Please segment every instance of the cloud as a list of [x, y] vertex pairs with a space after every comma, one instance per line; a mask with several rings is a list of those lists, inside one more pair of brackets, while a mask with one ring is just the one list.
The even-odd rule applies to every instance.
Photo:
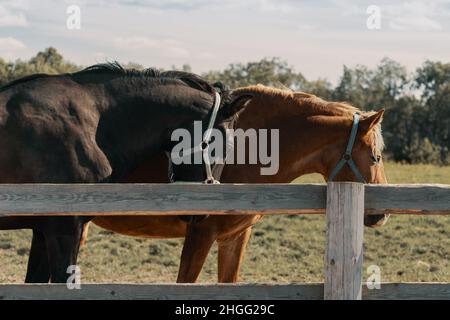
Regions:
[[190, 55], [189, 51], [183, 48], [179, 47], [171, 47], [167, 49], [170, 56], [175, 57], [183, 58], [185, 57], [189, 57]]
[[346, 0], [333, 0], [331, 5], [340, 15], [357, 16], [365, 16], [367, 6], [374, 5], [380, 7], [381, 11], [382, 26], [388, 26], [390, 30], [399, 31], [440, 31], [444, 29], [445, 22], [449, 20], [446, 16], [450, 15], [450, 0], [415, 0], [397, 1], [379, 0], [378, 3], [368, 0], [362, 1], [357, 3]]
[[114, 46], [119, 49], [133, 50], [140, 49], [150, 49], [155, 48], [159, 46], [158, 42], [149, 38], [142, 36], [132, 36], [127, 38], [121, 37], [116, 38], [112, 41], [114, 42]]
[[442, 25], [438, 22], [430, 18], [426, 17], [400, 17], [390, 21], [389, 25], [393, 30], [404, 31], [435, 31], [442, 30]]
[[227, 0], [111, 0], [107, 1], [101, 0], [85, 0], [87, 4], [104, 5], [112, 5], [110, 4], [121, 5], [134, 6], [150, 10], [154, 10], [156, 13], [167, 10], [182, 11], [197, 10], [207, 8], [232, 8], [241, 7], [252, 8], [263, 12], [274, 13], [289, 13], [296, 8], [301, 6], [297, 0]]
[[264, 0], [260, 0], [255, 3], [259, 6], [260, 10], [264, 12], [275, 13], [289, 13], [293, 11], [296, 7], [295, 8], [296, 3], [291, 1], [282, 1]]
[[[122, 5], [137, 6], [150, 8], [162, 10], [191, 10], [200, 8], [208, 6], [212, 6], [225, 3], [227, 1], [215, 0], [115, 0], [107, 2]], [[91, 1], [100, 4], [106, 4], [102, 1]], [[236, 2], [236, 0], [231, 0], [231, 2]]]
[[30, 1], [28, 0], [3, 0], [1, 1], [3, 6], [14, 10], [26, 10], [30, 9]]
[[395, 5], [386, 5], [385, 7], [387, 18], [389, 21], [389, 25], [393, 30], [406, 31], [435, 31], [442, 30], [442, 25], [437, 21], [437, 17], [440, 12], [440, 5], [443, 2], [411, 1], [410, 1]]
[[22, 12], [15, 13], [10, 9], [9, 9], [7, 4], [2, 4], [4, 5], [0, 5], [0, 26], [7, 26], [20, 27], [27, 26], [27, 20], [25, 16]]
[[0, 51], [14, 51], [26, 48], [26, 47], [22, 41], [21, 43], [21, 41], [11, 37], [6, 37], [8, 38], [0, 38]]
[[21, 55], [24, 53], [24, 49], [26, 49], [26, 47], [24, 43], [19, 40], [16, 39], [11, 37], [7, 37], [5, 38], [0, 38], [0, 57], [6, 60], [12, 60], [16, 59]]
[[127, 38], [123, 37], [118, 37], [113, 40], [113, 44], [116, 48], [124, 51], [147, 50], [153, 50], [153, 52], [161, 53], [170, 57], [179, 58], [190, 57], [190, 52], [186, 49], [182, 47], [182, 43], [176, 40], [168, 38], [166, 39], [154, 39], [144, 36], [132, 36]]

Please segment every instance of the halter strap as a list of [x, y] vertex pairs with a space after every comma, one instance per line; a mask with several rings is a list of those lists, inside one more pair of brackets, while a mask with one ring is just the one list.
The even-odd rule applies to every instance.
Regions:
[[349, 164], [348, 165], [356, 177], [359, 182], [366, 183], [364, 178], [358, 169], [355, 163], [352, 158], [352, 153], [353, 147], [355, 142], [358, 129], [359, 121], [359, 114], [354, 112], [353, 119], [353, 123], [347, 146], [344, 154], [341, 159], [332, 171], [329, 176], [328, 181], [332, 181], [335, 177], [341, 170], [345, 164]]
[[213, 177], [212, 170], [209, 154], [209, 145], [213, 127], [217, 116], [221, 101], [220, 95], [216, 90], [215, 95], [215, 102], [210, 120], [208, 126], [207, 130], [205, 132], [203, 140], [201, 144], [201, 147], [205, 146], [202, 153], [204, 164], [205, 162], [206, 179], [203, 183], [210, 184], [219, 184], [220, 182]]
[[220, 181], [215, 179], [212, 173], [212, 168], [211, 163], [209, 157], [209, 145], [213, 129], [217, 116], [221, 102], [221, 97], [219, 93], [215, 90], [215, 100], [211, 116], [209, 120], [208, 126], [203, 136], [203, 139], [200, 144], [183, 152], [183, 156], [190, 155], [198, 152], [202, 152], [202, 158], [205, 165], [206, 180], [202, 182], [180, 181], [176, 181], [172, 183], [207, 184], [220, 184]]

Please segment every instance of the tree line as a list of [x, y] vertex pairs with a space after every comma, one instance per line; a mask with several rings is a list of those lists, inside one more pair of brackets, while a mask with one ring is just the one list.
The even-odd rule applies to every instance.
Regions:
[[[385, 118], [383, 122], [383, 134], [386, 144], [385, 155], [392, 160], [407, 163], [429, 163], [450, 166], [450, 64], [436, 61], [426, 61], [411, 74], [399, 63], [385, 57], [374, 69], [359, 65], [351, 68], [344, 65], [341, 77], [335, 86], [325, 79], [308, 80], [285, 61], [278, 58], [265, 58], [259, 61], [231, 64], [221, 71], [211, 71], [201, 75], [211, 82], [220, 81], [232, 88], [256, 84], [263, 84], [271, 86], [312, 93], [326, 100], [345, 101], [363, 110], [371, 110], [386, 109]], [[83, 68], [65, 60], [57, 50], [50, 47], [38, 53], [27, 61], [19, 60], [7, 62], [0, 58], [0, 86], [18, 78], [35, 73], [46, 73], [53, 74], [73, 72]], [[129, 63], [126, 67], [141, 69], [141, 64]], [[191, 71], [190, 65], [183, 65], [182, 70]]]

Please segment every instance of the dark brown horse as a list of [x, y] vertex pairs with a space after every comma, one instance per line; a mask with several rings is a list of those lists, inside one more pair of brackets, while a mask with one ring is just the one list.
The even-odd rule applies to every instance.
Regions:
[[[244, 129], [280, 129], [280, 167], [277, 175], [261, 176], [259, 165], [226, 165], [223, 171], [221, 181], [225, 183], [287, 183], [302, 175], [310, 173], [319, 173], [327, 180], [331, 172], [341, 158], [346, 148], [352, 126], [354, 112], [360, 114], [361, 118], [352, 154], [353, 160], [367, 183], [386, 183], [381, 155], [383, 144], [380, 126], [383, 112], [362, 112], [346, 103], [328, 102], [307, 93], [295, 93], [259, 86], [236, 89], [233, 94], [254, 96], [239, 118], [236, 127]], [[195, 282], [199, 274], [212, 244], [218, 240], [218, 282], [234, 282], [238, 280], [239, 271], [245, 249], [253, 226], [262, 216], [234, 216], [211, 216], [201, 222], [188, 224], [176, 217], [161, 216], [143, 217], [98, 217], [92, 222], [106, 229], [127, 235], [154, 238], [186, 237], [177, 282]], [[151, 159], [123, 180], [127, 182], [168, 182], [165, 171], [167, 161], [163, 154]], [[356, 181], [355, 174], [345, 165], [333, 180], [338, 181]], [[388, 216], [365, 216], [365, 226], [375, 226], [382, 225]]]
[[[213, 108], [218, 111], [214, 127], [222, 131], [233, 126], [236, 112], [242, 109], [249, 96], [230, 96], [225, 92], [218, 97], [215, 88], [194, 74], [182, 72], [159, 72], [153, 69], [143, 71], [125, 70], [118, 64], [95, 65], [77, 73], [61, 75], [35, 75], [18, 80], [0, 88], [0, 183], [93, 183], [121, 181], [153, 155], [170, 151], [172, 131], [183, 128], [191, 134], [195, 119], [209, 124]], [[42, 217], [30, 218], [0, 217], [0, 230], [29, 228], [34, 230], [26, 282], [65, 282], [68, 276], [66, 272], [69, 265], [75, 265], [83, 228], [90, 218], [82, 217]], [[203, 166], [195, 166], [183, 179], [203, 181], [205, 174]], [[160, 169], [167, 172], [167, 162]]]

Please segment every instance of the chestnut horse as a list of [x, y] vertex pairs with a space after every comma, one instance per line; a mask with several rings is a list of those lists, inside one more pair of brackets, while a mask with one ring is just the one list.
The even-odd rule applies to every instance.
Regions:
[[[287, 183], [304, 174], [320, 173], [326, 181], [342, 157], [347, 146], [355, 112], [361, 117], [351, 156], [361, 176], [368, 183], [386, 183], [381, 153], [383, 146], [380, 124], [384, 110], [377, 112], [362, 112], [346, 103], [328, 102], [310, 94], [290, 92], [266, 87], [259, 85], [234, 90], [233, 94], [248, 95], [253, 97], [239, 117], [237, 123], [237, 128], [248, 129], [279, 129], [280, 142], [279, 151], [279, 172], [271, 176], [260, 175], [260, 165], [226, 165], [222, 172], [221, 183]], [[213, 243], [218, 241], [218, 282], [238, 282], [239, 271], [245, 248], [250, 236], [252, 227], [261, 217], [244, 215], [218, 216], [213, 215], [200, 222], [188, 224], [177, 217], [162, 216], [118, 217], [99, 217], [92, 220], [95, 224], [103, 228], [126, 235], [153, 238], [162, 238], [185, 237], [177, 282], [195, 282], [200, 272], [207, 255]], [[165, 175], [167, 160], [161, 155], [150, 160], [123, 181], [126, 182], [169, 182]], [[335, 176], [335, 181], [357, 181], [356, 175], [348, 166], [344, 166]], [[366, 226], [380, 226], [387, 220], [387, 215], [366, 216], [364, 222]]]

